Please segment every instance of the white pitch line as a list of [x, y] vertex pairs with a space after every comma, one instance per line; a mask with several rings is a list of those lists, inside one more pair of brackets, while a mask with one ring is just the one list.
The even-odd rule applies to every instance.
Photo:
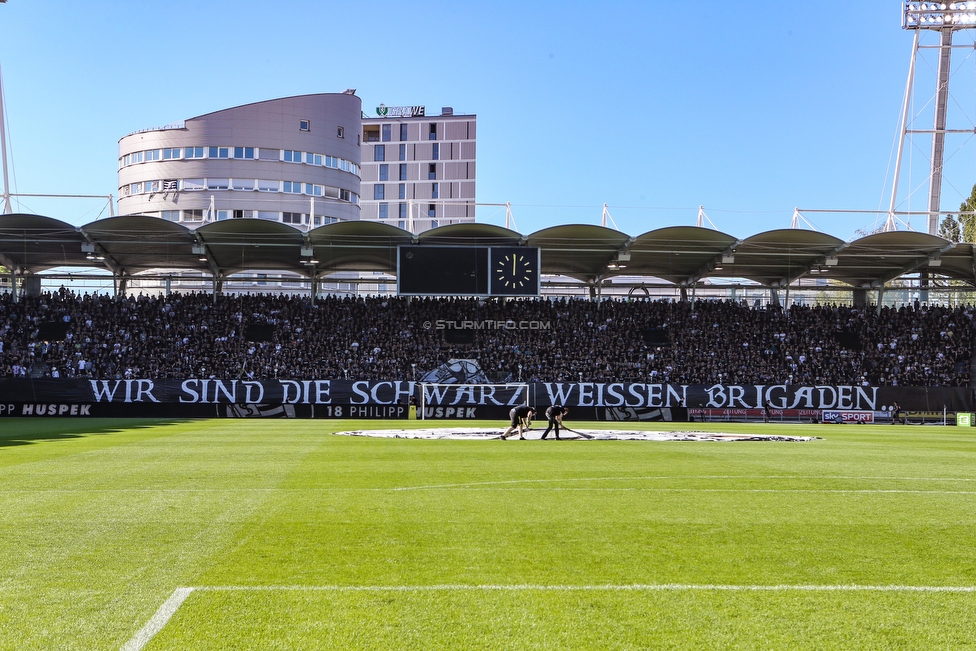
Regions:
[[183, 603], [196, 588], [190, 587], [177, 588], [161, 606], [143, 628], [138, 631], [128, 642], [121, 647], [120, 651], [141, 651], [149, 642], [168, 622]]

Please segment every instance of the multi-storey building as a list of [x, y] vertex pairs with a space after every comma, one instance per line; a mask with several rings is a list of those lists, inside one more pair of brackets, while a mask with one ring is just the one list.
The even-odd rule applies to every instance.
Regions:
[[445, 107], [438, 116], [428, 116], [423, 106], [389, 107], [381, 105], [376, 109], [377, 117], [364, 117], [362, 121], [361, 218], [386, 222], [415, 233], [442, 225], [475, 221], [476, 147], [476, 115], [454, 115], [453, 109]]
[[119, 213], [124, 214], [146, 214], [181, 223], [192, 228], [214, 220], [255, 218], [287, 223], [304, 230], [335, 221], [359, 220], [360, 169], [362, 108], [360, 99], [350, 90], [343, 93], [306, 95], [270, 100], [213, 112], [175, 124], [129, 134], [119, 140]]

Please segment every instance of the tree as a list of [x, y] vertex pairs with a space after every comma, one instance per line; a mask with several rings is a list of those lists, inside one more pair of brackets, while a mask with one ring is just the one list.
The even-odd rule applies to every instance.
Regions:
[[972, 242], [976, 242], [976, 186], [974, 184], [970, 197], [960, 205], [960, 212], [958, 219], [961, 232], [961, 240], [956, 241]]
[[939, 229], [939, 235], [947, 240], [955, 242], [960, 242], [962, 237], [960, 226], [953, 215], [950, 214], [945, 217], [941, 223]]

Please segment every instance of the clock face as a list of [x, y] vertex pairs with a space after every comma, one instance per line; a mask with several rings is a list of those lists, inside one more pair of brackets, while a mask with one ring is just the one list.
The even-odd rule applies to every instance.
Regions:
[[491, 293], [495, 295], [537, 295], [539, 290], [538, 263], [538, 249], [493, 249], [491, 274], [492, 278], [492, 284]]

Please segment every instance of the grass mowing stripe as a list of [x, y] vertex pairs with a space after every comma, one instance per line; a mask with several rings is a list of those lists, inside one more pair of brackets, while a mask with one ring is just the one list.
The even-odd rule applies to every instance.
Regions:
[[715, 584], [663, 584], [575, 585], [486, 584], [478, 585], [456, 584], [432, 585], [344, 586], [339, 585], [323, 586], [201, 586], [180, 589], [200, 592], [257, 591], [389, 592], [460, 591], [559, 591], [563, 592], [582, 591], [721, 591], [770, 592], [797, 591], [810, 592], [923, 592], [948, 593], [976, 593], [976, 586], [925, 586], [891, 585], [741, 585]]
[[140, 651], [165, 625], [194, 590], [191, 586], [184, 588], [177, 588], [161, 606], [143, 628], [138, 631], [126, 644], [121, 647], [120, 651]]

